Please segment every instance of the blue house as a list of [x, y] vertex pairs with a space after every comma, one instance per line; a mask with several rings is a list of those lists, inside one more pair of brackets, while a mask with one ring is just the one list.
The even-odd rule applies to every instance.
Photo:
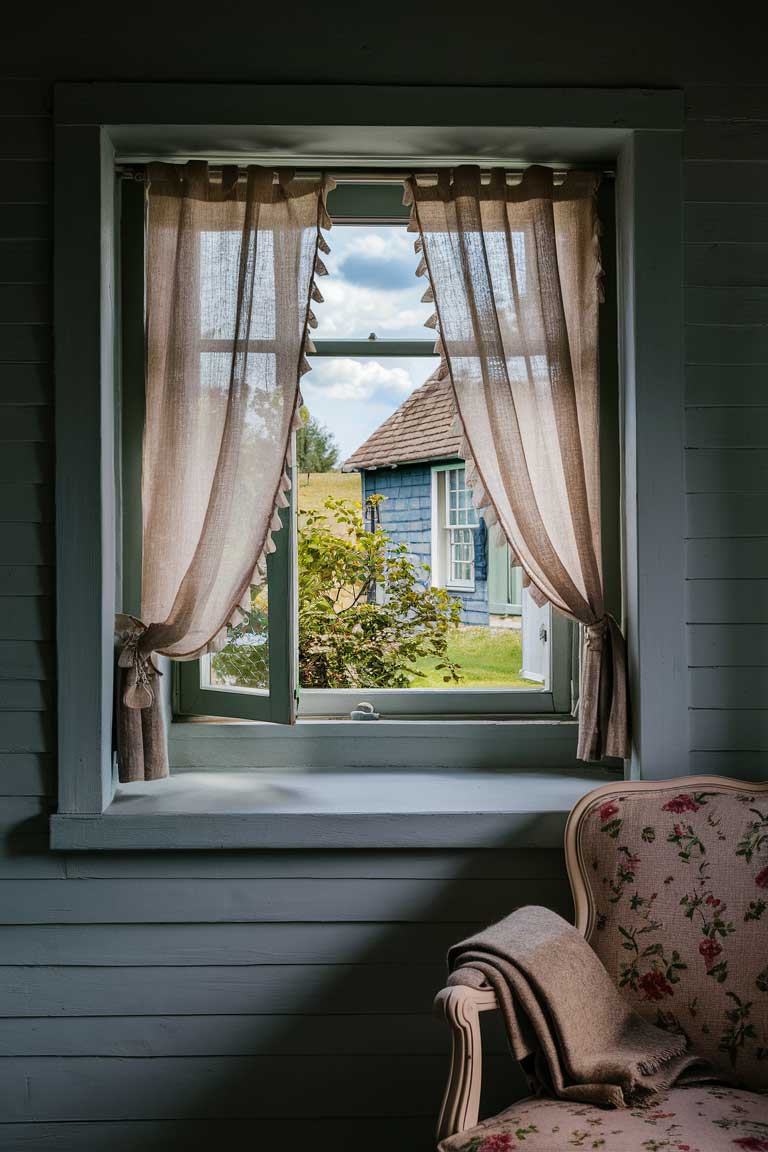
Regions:
[[465, 466], [459, 455], [459, 440], [453, 428], [455, 409], [449, 381], [430, 379], [418, 389], [344, 462], [343, 470], [361, 472], [363, 503], [376, 493], [386, 498], [379, 507], [380, 523], [397, 543], [404, 543], [415, 562], [430, 566], [432, 584], [447, 589], [462, 602], [462, 622], [468, 625], [495, 625], [518, 626], [522, 610], [521, 570], [511, 564], [509, 547], [490, 540], [483, 518], [476, 513], [465, 480]]

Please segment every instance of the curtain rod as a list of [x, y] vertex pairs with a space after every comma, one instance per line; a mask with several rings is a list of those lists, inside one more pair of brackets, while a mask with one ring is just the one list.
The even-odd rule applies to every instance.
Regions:
[[[303, 169], [290, 164], [278, 163], [275, 168], [287, 167], [293, 168], [296, 179], [318, 180], [325, 174], [339, 183], [379, 183], [402, 182], [413, 175], [437, 179], [439, 170], [478, 162], [469, 160], [459, 160], [438, 166], [424, 167], [415, 166], [409, 169], [396, 170], [391, 168], [339, 169]], [[128, 179], [143, 179], [148, 161], [123, 161], [115, 165], [116, 174]], [[553, 168], [553, 176], [564, 178], [571, 171], [596, 171], [604, 176], [613, 177], [616, 171], [596, 165], [583, 164], [568, 167], [558, 166]], [[522, 176], [530, 165], [495, 163], [489, 166], [487, 162], [481, 165], [481, 177], [488, 181], [492, 167], [503, 167], [509, 174]], [[212, 173], [219, 173], [226, 166], [244, 167], [247, 161], [239, 161], [229, 165], [218, 161], [209, 165]], [[267, 168], [271, 165], [260, 160], [255, 162]], [[184, 164], [184, 160], [162, 162]]]

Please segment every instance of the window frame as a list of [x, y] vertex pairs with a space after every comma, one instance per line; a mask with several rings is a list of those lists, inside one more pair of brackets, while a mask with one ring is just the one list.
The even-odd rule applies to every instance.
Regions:
[[[209, 153], [225, 127], [242, 154], [259, 150], [264, 125], [277, 126], [281, 139], [339, 138], [339, 125], [365, 143], [368, 156], [406, 159], [409, 167], [470, 160], [460, 142], [484, 140], [483, 156], [572, 163], [597, 155], [617, 170], [617, 228], [620, 291], [620, 349], [625, 579], [625, 617], [633, 698], [633, 747], [629, 773], [652, 779], [680, 771], [689, 754], [684, 632], [684, 512], [682, 412], [682, 201], [681, 190], [682, 92], [675, 90], [502, 88], [86, 83], [55, 86], [54, 240], [58, 723], [59, 811], [52, 825], [54, 847], [107, 845], [121, 819], [110, 814], [116, 787], [111, 756], [113, 620], [116, 601], [114, 384], [115, 368], [115, 157], [177, 157]], [[546, 762], [574, 768], [575, 734], [564, 741], [565, 759], [544, 759], [526, 723], [505, 726], [504, 756], [520, 771]], [[141, 844], [170, 846], [168, 839], [148, 815]], [[237, 814], [240, 847], [247, 841], [248, 818]], [[197, 834], [186, 837], [187, 847], [204, 841], [202, 815]], [[383, 823], [377, 840], [388, 842]], [[217, 836], [228, 820], [220, 815]]]
[[[521, 687], [475, 688], [470, 687], [391, 689], [378, 688], [324, 689], [303, 688], [298, 682], [295, 635], [297, 610], [295, 537], [297, 508], [281, 512], [284, 528], [290, 523], [290, 532], [275, 536], [276, 552], [268, 558], [268, 586], [270, 590], [270, 690], [209, 688], [203, 681], [202, 660], [171, 663], [173, 719], [181, 722], [203, 716], [212, 721], [229, 718], [290, 724], [294, 721], [348, 716], [362, 698], [372, 703], [382, 713], [393, 719], [552, 715], [569, 716], [573, 701], [571, 654], [573, 623], [556, 613], [550, 612], [548, 659], [549, 669], [542, 683]], [[328, 209], [335, 226], [375, 225], [404, 226], [410, 218], [410, 210], [402, 204], [402, 190], [398, 183], [370, 180], [359, 183], [342, 183], [328, 196]], [[314, 339], [315, 357], [427, 357], [438, 363], [434, 339]], [[471, 581], [441, 583], [449, 592], [475, 592], [474, 558]], [[434, 467], [432, 473], [464, 471], [463, 461]], [[448, 488], [434, 507], [448, 511]], [[123, 446], [126, 458], [132, 455], [131, 446]], [[132, 445], [134, 454], [139, 451], [140, 439]], [[438, 527], [438, 531], [452, 533], [447, 525]], [[335, 198], [341, 193], [340, 208]]]
[[[470, 576], [466, 581], [453, 577], [454, 563], [454, 533], [467, 531], [474, 532], [478, 526], [476, 514], [474, 524], [451, 525], [450, 490], [450, 478], [454, 473], [465, 472], [465, 464], [461, 463], [438, 465], [432, 467], [432, 474], [436, 481], [432, 486], [433, 500], [437, 500], [437, 509], [436, 531], [444, 542], [435, 541], [437, 548], [438, 564], [445, 555], [445, 570], [437, 576], [438, 586], [443, 587], [450, 591], [465, 592], [475, 592], [475, 583], [474, 536], [470, 537], [473, 553], [469, 562]], [[462, 487], [469, 494], [470, 490], [464, 481]], [[435, 548], [433, 544], [433, 565], [435, 554]]]

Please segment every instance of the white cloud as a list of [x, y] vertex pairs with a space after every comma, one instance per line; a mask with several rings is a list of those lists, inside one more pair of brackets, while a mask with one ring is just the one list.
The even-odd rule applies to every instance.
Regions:
[[315, 335], [319, 339], [347, 338], [365, 339], [372, 331], [381, 337], [405, 339], [429, 339], [429, 332], [423, 327], [433, 310], [432, 306], [419, 303], [425, 282], [417, 282], [415, 290], [382, 290], [357, 284], [353, 285], [339, 279], [332, 279], [330, 275], [323, 281], [322, 288], [325, 302], [314, 308], [319, 323]]
[[[340, 226], [332, 231], [330, 238], [332, 252], [325, 260], [329, 275], [322, 280], [321, 289], [326, 302], [314, 308], [319, 324], [315, 335], [319, 339], [349, 338], [364, 339], [373, 331], [380, 337], [406, 339], [429, 339], [429, 333], [422, 327], [434, 309], [432, 305], [420, 303], [427, 281], [415, 275], [418, 259], [413, 249], [413, 237], [404, 227]], [[345, 278], [345, 263], [350, 259], [356, 264], [356, 274], [350, 279]], [[360, 260], [364, 261], [365, 273], [361, 280]]]
[[[423, 327], [435, 306], [420, 303], [427, 282], [415, 275], [418, 259], [414, 251], [413, 236], [403, 227], [336, 227], [328, 237], [333, 252], [325, 259], [329, 274], [320, 284], [325, 301], [314, 308], [318, 321], [315, 339], [366, 339], [372, 331], [381, 339], [431, 340], [435, 334]], [[302, 394], [311, 413], [332, 431], [339, 445], [342, 460], [348, 458], [415, 388], [423, 384], [438, 362], [430, 358], [404, 357], [375, 359], [376, 345], [371, 343], [371, 357], [347, 358], [312, 357], [313, 372], [302, 380]]]
[[363, 255], [372, 259], [391, 261], [399, 260], [413, 266], [414, 272], [418, 261], [414, 251], [414, 237], [406, 231], [405, 227], [382, 226], [377, 228], [352, 226], [343, 228], [339, 227], [332, 234], [333, 241], [332, 252], [338, 263], [343, 266], [344, 260], [351, 255]]
[[302, 395], [311, 413], [332, 431], [339, 445], [342, 461], [351, 455], [384, 420], [389, 417], [411, 392], [423, 383], [435, 368], [437, 361], [430, 358], [391, 358], [382, 362], [371, 359], [334, 359], [312, 357], [313, 371], [302, 379]]
[[357, 401], [369, 399], [378, 393], [387, 392], [406, 396], [413, 390], [414, 384], [411, 376], [405, 368], [396, 366], [391, 367], [374, 360], [340, 359], [324, 360], [321, 364], [315, 363], [312, 379], [303, 388], [307, 393], [321, 391], [326, 398], [337, 400]]

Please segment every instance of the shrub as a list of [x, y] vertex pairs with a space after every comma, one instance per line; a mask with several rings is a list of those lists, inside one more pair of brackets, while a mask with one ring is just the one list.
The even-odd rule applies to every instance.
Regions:
[[[459, 667], [447, 654], [448, 638], [460, 621], [460, 603], [445, 590], [429, 586], [429, 567], [413, 564], [404, 545], [395, 543], [385, 530], [368, 531], [363, 524], [361, 504], [345, 499], [326, 498], [322, 509], [305, 512], [298, 530], [299, 680], [303, 688], [406, 688], [425, 674], [414, 663], [426, 658], [448, 683], [460, 681]], [[227, 646], [212, 659], [214, 681], [255, 688], [268, 686], [268, 645], [266, 641], [266, 591], [254, 589], [251, 612], [229, 635]], [[370, 501], [374, 510], [383, 499], [375, 495]]]
[[[420, 570], [409, 558], [405, 544], [395, 544], [385, 530], [368, 531], [363, 524], [361, 505], [350, 500], [328, 498], [323, 510], [306, 513], [298, 538], [299, 606], [299, 658], [300, 682], [303, 687], [330, 688], [369, 687], [406, 688], [422, 674], [413, 663], [424, 656], [433, 659], [445, 682], [459, 681], [458, 666], [446, 656], [449, 633], [459, 625], [460, 604], [443, 589], [430, 587], [428, 566]], [[331, 520], [346, 527], [345, 535], [334, 535]], [[375, 495], [370, 502], [376, 508], [383, 498]]]

